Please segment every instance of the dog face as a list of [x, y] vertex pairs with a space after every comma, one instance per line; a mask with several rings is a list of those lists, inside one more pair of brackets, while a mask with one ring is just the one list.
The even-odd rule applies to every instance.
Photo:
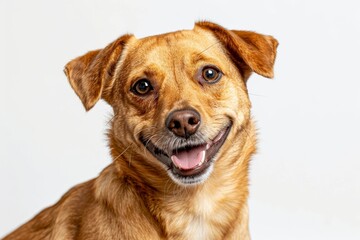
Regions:
[[253, 70], [266, 77], [272, 77], [272, 69], [275, 57], [277, 42], [272, 37], [244, 31], [230, 31], [209, 22], [196, 23], [194, 30], [176, 32], [140, 39], [127, 35], [120, 38], [103, 49], [91, 52], [74, 60], [67, 64], [65, 71], [73, 88], [80, 98], [88, 111], [100, 97], [106, 100], [114, 109], [113, 125], [111, 130], [119, 148], [125, 149], [132, 147], [146, 166], [155, 166], [165, 171], [174, 182], [184, 185], [200, 183], [207, 179], [218, 161], [225, 161], [238, 134], [250, 120], [250, 104], [245, 83]]

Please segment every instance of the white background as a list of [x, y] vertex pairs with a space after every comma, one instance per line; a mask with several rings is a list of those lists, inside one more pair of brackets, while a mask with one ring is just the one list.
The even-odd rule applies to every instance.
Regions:
[[360, 239], [360, 76], [360, 9], [358, 1], [312, 1], [308, 0], [256, 1], [137, 1], [131, 0], [99, 1], [0, 0], [0, 236], [4, 235], [29, 219], [42, 209], [54, 203], [72, 186], [96, 176], [110, 161], [105, 136], [106, 124], [112, 111], [103, 101], [87, 114], [70, 87], [62, 71], [64, 65], [70, 60], [90, 50], [101, 48], [124, 33], [133, 33], [139, 37], [182, 29], [191, 29], [195, 20], [211, 20], [231, 29], [253, 30], [275, 36], [280, 42], [273, 81], [254, 75], [249, 82], [249, 89], [253, 103], [253, 113], [259, 129], [259, 152], [253, 159], [251, 168], [250, 205], [250, 226], [253, 240], [332, 239]]

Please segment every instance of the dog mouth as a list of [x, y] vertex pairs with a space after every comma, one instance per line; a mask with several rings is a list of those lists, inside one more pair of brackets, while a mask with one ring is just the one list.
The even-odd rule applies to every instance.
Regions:
[[178, 178], [193, 178], [199, 177], [204, 174], [211, 165], [213, 161], [215, 156], [218, 152], [226, 140], [231, 128], [231, 124], [230, 124], [219, 131], [219, 132], [213, 139], [206, 142], [203, 141], [199, 143], [187, 143], [179, 148], [175, 148], [171, 150], [164, 150], [154, 145], [151, 141], [147, 140], [142, 137], [140, 139], [143, 144], [152, 155], [165, 165], [172, 174]]

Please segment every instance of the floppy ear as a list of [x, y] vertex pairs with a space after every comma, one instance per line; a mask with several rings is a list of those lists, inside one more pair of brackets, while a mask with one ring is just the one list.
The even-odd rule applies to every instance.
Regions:
[[276, 55], [276, 50], [278, 43], [276, 39], [271, 36], [264, 35], [248, 31], [228, 30], [216, 24], [209, 22], [198, 22], [195, 26], [211, 31], [225, 47], [233, 61], [239, 69], [245, 80], [250, 76], [252, 71], [265, 77], [269, 78], [273, 78], [273, 67]]
[[78, 57], [66, 64], [64, 71], [72, 88], [81, 100], [86, 110], [90, 110], [100, 98], [102, 98], [109, 103], [111, 102], [110, 93], [113, 83], [113, 77], [115, 69], [125, 45], [127, 41], [132, 35], [124, 35], [108, 45], [103, 49], [91, 51], [82, 56]]

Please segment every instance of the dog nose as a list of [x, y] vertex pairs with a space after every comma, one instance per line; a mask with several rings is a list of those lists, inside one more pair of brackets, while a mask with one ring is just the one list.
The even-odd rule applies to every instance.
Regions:
[[193, 110], [179, 110], [173, 112], [168, 115], [166, 122], [166, 127], [172, 132], [176, 135], [183, 138], [189, 138], [191, 135], [195, 134], [200, 125], [201, 120], [200, 115], [197, 111]]

